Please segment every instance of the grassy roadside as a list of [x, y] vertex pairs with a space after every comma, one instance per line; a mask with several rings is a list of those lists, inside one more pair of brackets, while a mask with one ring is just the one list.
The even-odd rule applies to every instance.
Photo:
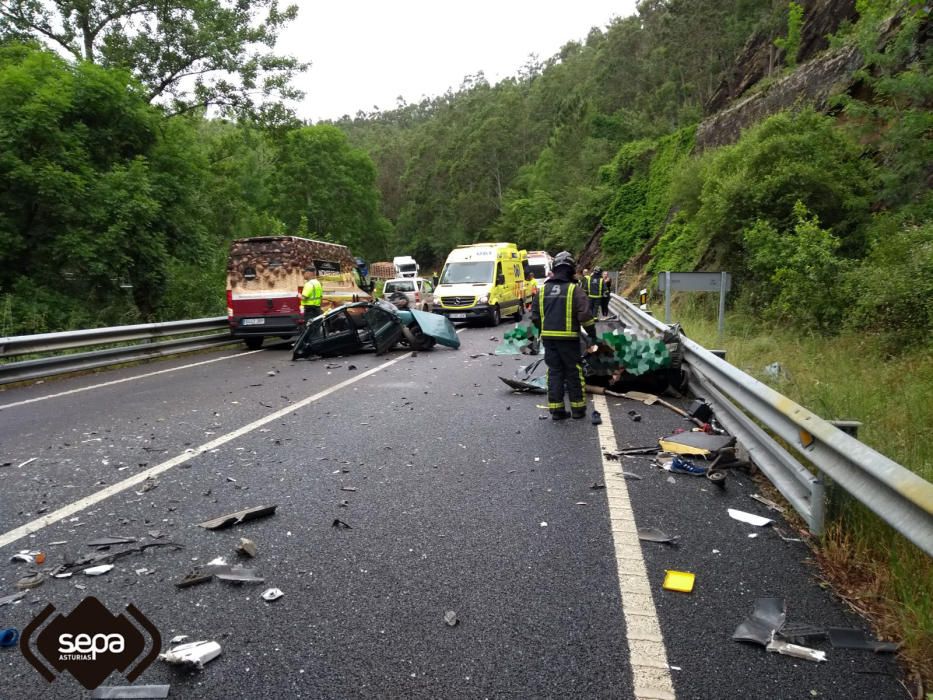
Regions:
[[[675, 321], [681, 322], [688, 336], [706, 347], [726, 349], [729, 362], [826, 419], [849, 419], [862, 421], [858, 439], [926, 479], [933, 482], [933, 439], [927, 434], [933, 423], [933, 343], [893, 356], [879, 338], [854, 333], [833, 337], [809, 336], [738, 314], [727, 314], [724, 339], [718, 340], [716, 312], [703, 302], [684, 298], [673, 314]], [[832, 498], [826, 532], [815, 553], [827, 583], [854, 608], [871, 620], [878, 637], [902, 641], [902, 657], [930, 693], [933, 689], [933, 560], [890, 528], [886, 523], [842, 492]], [[765, 376], [764, 367], [778, 361], [783, 369], [777, 379]]]

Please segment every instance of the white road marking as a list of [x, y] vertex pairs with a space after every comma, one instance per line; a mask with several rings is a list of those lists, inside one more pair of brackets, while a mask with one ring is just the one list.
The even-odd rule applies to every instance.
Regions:
[[664, 644], [650, 587], [634, 517], [625, 480], [613, 476], [619, 469], [619, 462], [610, 462], [605, 456], [605, 452], [616, 452], [617, 445], [609, 414], [609, 407], [604, 396], [594, 395], [594, 407], [605, 417], [598, 427], [598, 433], [614, 544], [623, 612], [633, 676], [634, 698], [641, 700], [676, 700]]
[[241, 352], [235, 355], [221, 357], [171, 368], [156, 371], [143, 374], [61, 392], [7, 404], [0, 405], [0, 410], [11, 408], [32, 403], [65, 396], [104, 387], [181, 370], [230, 359], [263, 351], [259, 350]]
[[204, 444], [116, 483], [106, 488], [14, 529], [0, 536], [0, 548], [26, 536], [75, 514], [110, 497], [135, 486], [149, 478], [165, 472], [198, 456], [246, 434], [340, 390], [411, 356], [411, 351], [351, 378], [339, 383]]

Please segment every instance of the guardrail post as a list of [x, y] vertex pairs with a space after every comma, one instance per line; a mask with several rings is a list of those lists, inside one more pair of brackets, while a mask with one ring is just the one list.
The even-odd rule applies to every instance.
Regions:
[[824, 483], [821, 478], [814, 478], [810, 485], [810, 521], [808, 524], [811, 533], [817, 536], [822, 536], [825, 527], [826, 505], [826, 497]]

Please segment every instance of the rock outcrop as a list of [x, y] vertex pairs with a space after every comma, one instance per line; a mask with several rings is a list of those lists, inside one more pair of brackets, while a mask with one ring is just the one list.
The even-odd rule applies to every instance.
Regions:
[[[730, 72], [707, 103], [704, 110], [706, 114], [713, 114], [727, 107], [732, 101], [741, 96], [761, 80], [780, 70], [785, 62], [785, 54], [774, 45], [774, 38], [763, 32], [758, 32], [749, 38]], [[804, 22], [801, 33], [801, 43], [797, 58], [798, 63], [802, 63], [816, 56], [830, 45], [826, 36], [836, 32], [844, 21], [854, 22], [857, 18], [855, 0], [803, 0]]]
[[807, 105], [819, 110], [826, 109], [829, 97], [849, 87], [854, 74], [862, 64], [862, 56], [855, 47], [845, 47], [812, 60], [798, 68], [792, 73], [776, 81], [765, 88], [744, 98], [704, 120], [697, 129], [696, 146], [699, 151], [732, 143], [740, 137], [742, 130], [777, 112], [799, 105]]

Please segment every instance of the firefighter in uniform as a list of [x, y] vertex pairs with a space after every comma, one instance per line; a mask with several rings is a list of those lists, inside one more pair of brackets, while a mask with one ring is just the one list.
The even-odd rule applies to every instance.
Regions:
[[[569, 252], [563, 251], [554, 258], [553, 274], [539, 291], [532, 307], [532, 322], [539, 330], [545, 352], [545, 363], [548, 369], [548, 406], [552, 419], [585, 418], [587, 405], [584, 389], [580, 336], [581, 329], [593, 331], [596, 322], [589, 310], [587, 295], [583, 287], [573, 282], [575, 261]], [[565, 390], [569, 393], [571, 412], [566, 411], [564, 401]]]
[[587, 288], [586, 290], [589, 302], [590, 313], [594, 318], [598, 316], [604, 288], [604, 284], [601, 267], [596, 266], [589, 277], [583, 278]]
[[316, 277], [316, 272], [314, 268], [305, 268], [304, 273], [305, 284], [302, 289], [300, 303], [306, 323], [322, 313], [321, 307], [323, 294], [323, 289], [321, 283]]

